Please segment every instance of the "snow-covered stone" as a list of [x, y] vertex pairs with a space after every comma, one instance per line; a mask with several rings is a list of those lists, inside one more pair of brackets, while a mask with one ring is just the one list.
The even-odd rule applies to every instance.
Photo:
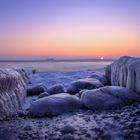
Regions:
[[26, 71], [23, 69], [18, 69], [20, 68], [16, 69], [15, 70], [20, 73], [24, 80], [27, 84], [31, 82]]
[[134, 101], [138, 101], [140, 97], [137, 93], [133, 92], [133, 91], [123, 87], [113, 86], [107, 86], [98, 89], [85, 91], [82, 95], [81, 97], [81, 101], [84, 105], [90, 109], [95, 110], [107, 110], [120, 108], [126, 105], [128, 105], [134, 102]]
[[91, 78], [86, 78], [84, 79], [80, 79], [72, 83], [68, 89], [67, 88], [67, 93], [74, 94], [78, 93], [82, 90], [87, 89], [95, 89], [103, 86], [103, 85], [99, 80]]
[[16, 113], [21, 106], [24, 99], [26, 95], [26, 83], [24, 79], [25, 79], [24, 75], [20, 74], [17, 70], [11, 69], [0, 69], [0, 120], [2, 120], [7, 117], [12, 115], [16, 114]]
[[49, 96], [51, 96], [46, 92], [42, 93], [37, 97], [39, 98], [43, 98]]
[[43, 93], [47, 91], [47, 87], [45, 85], [41, 84], [34, 86], [27, 89], [27, 96], [28, 96], [41, 95], [39, 94]]
[[57, 84], [53, 86], [46, 91], [51, 95], [60, 93], [64, 93], [64, 91], [65, 93], [64, 88], [62, 84]]
[[90, 76], [89, 77], [89, 78], [93, 78], [98, 80], [104, 85], [110, 84], [109, 83], [109, 81], [103, 73], [97, 72], [92, 72], [94, 73]]
[[46, 115], [51, 116], [60, 114], [66, 112], [73, 111], [80, 108], [80, 104], [81, 105], [79, 100], [78, 97], [70, 95], [65, 93], [60, 93], [62, 94], [57, 94], [42, 98], [41, 98], [37, 100], [32, 103], [29, 109], [31, 114], [35, 116], [42, 116]]
[[117, 60], [112, 64], [106, 67], [105, 74], [106, 72], [106, 76], [110, 81], [111, 85], [117, 86], [126, 87], [133, 90], [134, 91], [138, 93], [140, 93], [140, 58], [136, 58], [127, 56], [124, 56]]
[[60, 129], [62, 130], [60, 130], [62, 134], [66, 134], [71, 133], [72, 134], [77, 130], [73, 127], [75, 126], [69, 125], [65, 125], [65, 126]]
[[73, 134], [68, 133], [68, 134], [63, 135], [63, 139], [66, 140], [77, 140], [75, 139]]

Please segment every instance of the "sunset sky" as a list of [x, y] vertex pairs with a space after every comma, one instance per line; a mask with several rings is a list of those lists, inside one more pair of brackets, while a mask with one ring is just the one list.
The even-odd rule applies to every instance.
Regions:
[[33, 59], [53, 57], [56, 58], [89, 58], [100, 57], [102, 56], [106, 58], [109, 57], [118, 57], [124, 55], [140, 56], [140, 0], [0, 0], [0, 59]]

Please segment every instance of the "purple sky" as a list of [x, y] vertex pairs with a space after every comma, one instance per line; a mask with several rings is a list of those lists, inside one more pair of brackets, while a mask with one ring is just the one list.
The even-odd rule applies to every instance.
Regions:
[[[12, 58], [16, 59], [21, 58], [33, 58], [54, 57], [58, 57], [62, 58], [69, 57], [99, 57], [97, 56], [111, 57], [115, 56], [116, 57], [123, 55], [127, 55], [140, 56], [140, 12], [140, 0], [0, 0], [0, 58], [7, 59]], [[118, 42], [118, 46], [116, 45]], [[103, 50], [107, 50], [106, 52]]]

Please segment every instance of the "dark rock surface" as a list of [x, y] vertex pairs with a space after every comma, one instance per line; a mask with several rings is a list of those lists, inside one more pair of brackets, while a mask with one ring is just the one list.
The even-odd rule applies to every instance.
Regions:
[[47, 91], [47, 87], [45, 85], [41, 84], [37, 85], [33, 87], [28, 88], [27, 91], [27, 96], [28, 96], [41, 95], [39, 94], [43, 93]]

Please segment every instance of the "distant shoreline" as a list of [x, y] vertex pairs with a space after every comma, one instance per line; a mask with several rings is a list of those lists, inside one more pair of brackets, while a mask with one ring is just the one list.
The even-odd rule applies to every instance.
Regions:
[[102, 59], [104, 60], [98, 59], [47, 59], [45, 60], [0, 60], [1, 63], [10, 62], [8, 63], [13, 62], [102, 62], [109, 61], [113, 61], [116, 59]]

